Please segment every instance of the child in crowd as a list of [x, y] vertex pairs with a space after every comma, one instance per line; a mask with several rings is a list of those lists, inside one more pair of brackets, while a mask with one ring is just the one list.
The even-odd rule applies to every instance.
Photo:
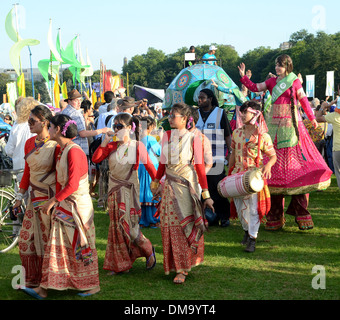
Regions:
[[[140, 164], [138, 170], [138, 174], [140, 186], [140, 199], [142, 212], [141, 215], [140, 226], [143, 227], [157, 228], [157, 224], [159, 223], [159, 217], [156, 218], [155, 215], [157, 209], [156, 205], [157, 201], [153, 199], [153, 195], [150, 189], [151, 179], [150, 175], [145, 168], [144, 164]], [[141, 127], [141, 141], [145, 146], [147, 150], [149, 156], [156, 170], [158, 169], [158, 158], [161, 153], [161, 146], [156, 139], [156, 138], [150, 135], [156, 126], [156, 122], [154, 118], [149, 116], [141, 118], [142, 129]]]
[[[267, 133], [267, 128], [261, 112], [261, 107], [256, 101], [247, 101], [240, 107], [241, 119], [244, 124], [233, 132], [231, 148], [232, 146], [232, 153], [230, 158], [229, 171], [230, 174], [235, 174], [240, 172], [252, 170], [257, 167], [261, 168], [264, 180], [271, 178], [271, 167], [276, 163], [276, 155], [271, 138]], [[245, 234], [241, 244], [246, 245], [245, 251], [254, 253], [256, 240], [262, 217], [267, 214], [269, 207], [263, 208], [262, 203], [259, 199], [263, 199], [263, 192], [268, 197], [270, 196], [265, 182], [265, 187], [262, 193], [256, 193], [243, 197], [233, 199], [239, 219], [245, 232]], [[263, 153], [266, 157], [266, 165], [262, 165]]]

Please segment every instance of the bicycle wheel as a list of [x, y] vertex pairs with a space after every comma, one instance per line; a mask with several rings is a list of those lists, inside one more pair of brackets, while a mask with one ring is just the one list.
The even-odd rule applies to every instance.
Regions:
[[15, 221], [11, 213], [12, 209], [15, 202], [15, 195], [7, 190], [0, 190], [0, 253], [4, 253], [10, 250], [17, 244], [19, 235], [21, 229], [22, 221], [22, 216], [18, 216]]

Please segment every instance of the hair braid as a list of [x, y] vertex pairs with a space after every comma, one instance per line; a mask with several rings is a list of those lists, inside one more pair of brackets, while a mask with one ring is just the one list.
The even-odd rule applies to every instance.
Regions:
[[291, 93], [291, 111], [292, 119], [292, 123], [294, 127], [297, 138], [299, 141], [299, 134], [297, 122], [295, 110], [294, 92], [294, 90], [292, 86]]

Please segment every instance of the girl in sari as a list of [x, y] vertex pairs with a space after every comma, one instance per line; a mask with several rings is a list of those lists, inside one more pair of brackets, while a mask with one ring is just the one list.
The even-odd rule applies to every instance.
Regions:
[[79, 295], [88, 296], [100, 291], [99, 283], [98, 262], [97, 252], [95, 246], [95, 239], [94, 212], [89, 191], [87, 158], [83, 150], [71, 140], [77, 135], [76, 122], [66, 115], [60, 114], [52, 118], [49, 132], [52, 139], [56, 141], [60, 146], [56, 164], [57, 180], [56, 195], [49, 200], [42, 208], [43, 214], [51, 218], [51, 228], [43, 260], [42, 279], [39, 287], [34, 289], [24, 288], [25, 292], [38, 299], [47, 298], [47, 289], [63, 290], [72, 289], [82, 291]]
[[[210, 207], [214, 212], [213, 201], [209, 194], [205, 170], [202, 141], [198, 135], [188, 131], [192, 125], [191, 109], [186, 104], [175, 104], [172, 108], [169, 117], [170, 126], [173, 130], [167, 131], [162, 140], [162, 150], [160, 162], [156, 177], [151, 184], [151, 189], [155, 197], [161, 196], [161, 202], [159, 207], [164, 258], [164, 268], [166, 276], [172, 271], [176, 272], [174, 284], [183, 284], [191, 268], [202, 263], [204, 258], [204, 239], [203, 234], [207, 229], [207, 222], [203, 214], [205, 207]], [[203, 206], [201, 202], [199, 185], [202, 187]], [[162, 187], [159, 182], [165, 173], [166, 176]]]
[[[106, 134], [100, 147], [98, 147], [92, 158], [93, 163], [99, 163], [108, 157], [109, 165], [109, 180], [108, 205], [110, 221], [107, 245], [103, 269], [111, 271], [108, 273], [112, 275], [124, 272], [128, 272], [137, 258], [142, 257], [146, 257], [146, 269], [152, 269], [156, 263], [155, 251], [150, 241], [141, 232], [139, 223], [141, 215], [138, 169], [139, 163], [142, 162], [153, 180], [156, 172], [151, 160], [143, 143], [138, 142], [139, 124], [137, 119], [126, 113], [120, 113], [115, 117], [113, 128], [115, 132], [114, 136]], [[115, 141], [110, 142], [111, 138]]]
[[[271, 77], [262, 83], [254, 84], [245, 74], [245, 66], [243, 62], [239, 67], [241, 81], [251, 92], [270, 91], [272, 103], [265, 115], [265, 119], [268, 127], [268, 132], [273, 142], [277, 157], [277, 161], [272, 168], [272, 175], [268, 182], [271, 198], [271, 208], [267, 216], [266, 230], [277, 230], [283, 227], [285, 223], [284, 212], [284, 198], [287, 194], [292, 196], [286, 213], [294, 216], [300, 230], [312, 229], [314, 225], [311, 215], [308, 210], [309, 192], [327, 188], [330, 184], [331, 171], [328, 167], [312, 141], [302, 121], [301, 116], [297, 109], [298, 101], [315, 129], [318, 125], [300, 81], [293, 72], [293, 63], [289, 55], [283, 54], [277, 58], [275, 68], [277, 77]], [[269, 160], [265, 157], [264, 164]]]
[[25, 270], [26, 279], [24, 284], [28, 287], [35, 287], [39, 286], [41, 279], [42, 262], [46, 246], [49, 236], [51, 221], [51, 217], [42, 213], [41, 206], [54, 196], [56, 180], [55, 175], [55, 162], [59, 149], [56, 142], [50, 140], [48, 128], [52, 117], [52, 113], [46, 106], [38, 105], [32, 109], [28, 121], [30, 132], [36, 135], [28, 139], [25, 145], [25, 164], [24, 173], [20, 185], [20, 189], [17, 194], [14, 209], [20, 208], [25, 192], [31, 187], [19, 239], [19, 252], [22, 264]]
[[[152, 180], [144, 165], [140, 164], [138, 171], [138, 175], [140, 183], [140, 198], [142, 213], [141, 212], [140, 226], [145, 227], [156, 228], [159, 223], [159, 218], [154, 216], [157, 210], [156, 204], [156, 200], [153, 200], [153, 195], [150, 189], [150, 185]], [[156, 138], [150, 134], [154, 129], [156, 127], [156, 123], [155, 119], [149, 116], [150, 117], [144, 117], [141, 119], [142, 125], [142, 134], [141, 141], [145, 146], [148, 152], [150, 158], [156, 170], [158, 169], [158, 158], [161, 152], [161, 146], [158, 142]]]

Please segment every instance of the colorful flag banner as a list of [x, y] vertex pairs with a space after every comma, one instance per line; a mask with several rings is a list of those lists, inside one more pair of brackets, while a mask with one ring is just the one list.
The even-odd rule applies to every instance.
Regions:
[[67, 99], [68, 97], [67, 87], [66, 82], [63, 82], [62, 86], [61, 87], [62, 94], [64, 99]]
[[60, 96], [60, 91], [59, 78], [57, 74], [54, 82], [54, 88], [53, 92], [55, 105], [56, 108], [59, 108]]
[[97, 94], [95, 90], [92, 90], [92, 91], [91, 99], [92, 103], [93, 108], [94, 106], [97, 101]]
[[18, 77], [17, 82], [18, 92], [18, 96], [26, 97], [25, 82], [24, 74], [22, 72], [21, 75]]
[[306, 75], [306, 93], [307, 97], [311, 97], [314, 98], [315, 96], [315, 75]]
[[[10, 39], [15, 42], [11, 48], [9, 54], [10, 60], [12, 65], [18, 76], [19, 76], [22, 71], [21, 69], [20, 54], [22, 49], [26, 46], [34, 46], [40, 44], [40, 41], [35, 39], [22, 39], [19, 34], [19, 30], [15, 26], [15, 21], [18, 17], [16, 15], [16, 10], [17, 5], [7, 14], [5, 22], [5, 26], [6, 32]], [[13, 17], [16, 16], [16, 19]]]
[[325, 96], [333, 96], [334, 92], [334, 71], [327, 71], [326, 89]]
[[16, 84], [15, 82], [11, 82], [6, 84], [6, 90], [8, 99], [8, 103], [10, 104], [13, 111], [15, 110], [15, 103], [18, 97], [17, 93], [17, 89]]

